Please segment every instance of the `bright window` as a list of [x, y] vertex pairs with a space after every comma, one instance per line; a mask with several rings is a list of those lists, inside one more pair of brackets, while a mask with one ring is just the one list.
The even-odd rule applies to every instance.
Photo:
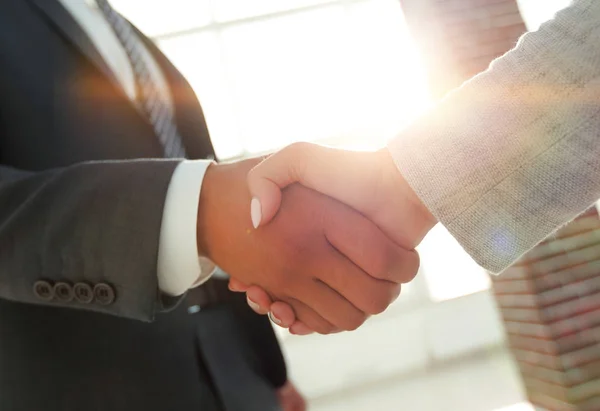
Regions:
[[155, 1], [135, 0], [112, 0], [116, 7], [158, 41], [159, 45], [191, 82], [202, 102], [218, 157], [222, 159], [245, 156], [273, 150], [295, 141], [313, 141], [359, 149], [380, 148], [427, 104], [427, 89], [423, 71], [406, 29], [398, 0], [285, 0], [221, 0], [217, 1], [183, 0]]
[[488, 289], [491, 285], [489, 276], [480, 266], [475, 263], [443, 226], [437, 225], [427, 236], [418, 249], [422, 260], [421, 270], [425, 278], [430, 297], [435, 301], [443, 301]]

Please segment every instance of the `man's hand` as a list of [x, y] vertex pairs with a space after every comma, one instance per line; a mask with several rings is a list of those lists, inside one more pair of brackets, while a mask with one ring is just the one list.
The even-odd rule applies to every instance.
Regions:
[[[259, 227], [257, 233], [269, 226], [269, 222], [277, 215], [282, 197], [281, 190], [290, 184], [298, 183], [325, 194], [346, 204], [358, 211], [375, 223], [387, 236], [404, 249], [412, 250], [418, 245], [429, 230], [436, 224], [436, 220], [421, 202], [400, 173], [387, 149], [372, 153], [366, 152], [354, 152], [323, 147], [306, 143], [297, 143], [286, 148], [264, 160], [248, 174], [248, 185], [253, 197], [251, 204], [251, 215], [254, 227]], [[292, 326], [291, 331], [297, 334], [305, 334], [311, 331], [307, 324], [298, 323], [291, 307], [272, 298], [259, 287], [251, 287], [242, 282], [233, 280], [229, 287], [235, 291], [245, 291], [255, 310], [260, 313], [271, 312], [274, 321], [283, 327]]]
[[212, 166], [207, 170], [199, 202], [198, 219], [198, 238], [199, 254], [208, 257], [234, 278], [245, 284], [262, 287], [273, 300], [284, 302], [292, 308], [296, 316], [311, 329], [324, 334], [340, 330], [352, 330], [361, 325], [369, 315], [382, 312], [400, 294], [400, 284], [410, 281], [418, 270], [419, 260], [416, 252], [404, 250], [393, 242], [374, 224], [355, 210], [324, 195], [298, 185], [286, 188], [279, 211], [269, 224], [258, 230], [253, 229], [247, 206], [250, 202], [251, 196], [246, 184], [246, 174], [258, 161], [250, 160], [233, 164]]

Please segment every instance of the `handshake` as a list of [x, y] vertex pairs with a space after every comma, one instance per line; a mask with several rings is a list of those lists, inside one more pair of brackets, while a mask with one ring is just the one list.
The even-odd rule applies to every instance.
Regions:
[[235, 163], [210, 166], [206, 174], [199, 203], [197, 225], [199, 254], [208, 257], [231, 276], [230, 289], [247, 293], [250, 306], [260, 314], [270, 314], [273, 321], [296, 334], [320, 333], [326, 334], [359, 328], [369, 316], [383, 312], [400, 294], [401, 285], [412, 280], [419, 269], [419, 256], [414, 249], [437, 222], [403, 178], [387, 149], [371, 153], [345, 151], [299, 142], [263, 160], [253, 159]]

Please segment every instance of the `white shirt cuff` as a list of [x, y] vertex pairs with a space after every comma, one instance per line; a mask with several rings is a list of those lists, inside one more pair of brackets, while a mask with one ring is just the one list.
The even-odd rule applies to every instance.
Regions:
[[209, 260], [198, 255], [197, 242], [197, 212], [202, 183], [207, 169], [214, 162], [205, 160], [186, 161], [180, 163], [175, 170], [169, 185], [164, 207], [160, 235], [157, 268], [159, 289], [166, 294], [173, 296], [183, 295], [190, 288], [200, 285], [209, 279], [215, 269], [215, 265]]

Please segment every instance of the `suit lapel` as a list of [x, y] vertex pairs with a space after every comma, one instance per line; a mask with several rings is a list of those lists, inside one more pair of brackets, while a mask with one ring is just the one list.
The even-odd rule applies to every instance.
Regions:
[[122, 88], [112, 71], [106, 63], [93, 43], [89, 38], [85, 32], [66, 9], [56, 0], [29, 0], [48, 20], [54, 27], [58, 31], [69, 41], [102, 72], [117, 85]]
[[134, 108], [135, 112], [139, 115], [140, 119], [149, 125], [149, 121], [147, 117], [136, 104], [132, 102], [119, 81], [98, 50], [89, 37], [70, 13], [58, 0], [28, 0], [48, 21], [55, 29], [59, 32], [89, 61], [112, 83], [118, 93]]
[[[174, 101], [175, 119], [180, 134], [184, 141], [184, 145], [190, 158], [214, 158], [214, 151], [202, 110], [195, 94], [188, 82], [151, 40], [133, 26], [137, 33], [142, 39], [160, 67], [170, 87]], [[143, 120], [149, 124], [147, 117], [129, 99], [118, 80], [97, 49], [85, 32], [58, 0], [27, 0], [39, 10], [55, 29], [60, 32], [70, 42], [112, 82], [127, 101], [131, 103]]]

